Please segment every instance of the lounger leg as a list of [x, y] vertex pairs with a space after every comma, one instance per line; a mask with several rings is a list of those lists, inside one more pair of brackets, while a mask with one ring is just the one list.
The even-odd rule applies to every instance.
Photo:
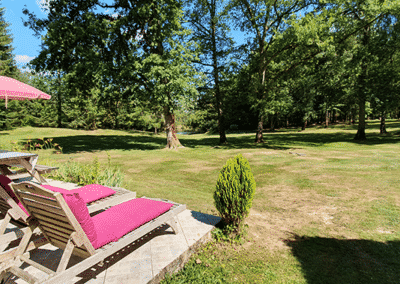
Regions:
[[173, 230], [176, 235], [178, 232], [177, 222], [176, 217], [173, 217], [173, 218], [166, 222]]
[[65, 249], [56, 272], [57, 273], [61, 272], [65, 270], [68, 264], [75, 245], [74, 244], [72, 241], [72, 237], [70, 237], [68, 241]]
[[31, 225], [26, 228], [26, 231], [20, 243], [15, 252], [15, 254], [17, 257], [21, 255], [26, 252], [26, 250], [30, 242], [30, 240], [33, 234], [33, 232], [36, 227], [35, 225]]

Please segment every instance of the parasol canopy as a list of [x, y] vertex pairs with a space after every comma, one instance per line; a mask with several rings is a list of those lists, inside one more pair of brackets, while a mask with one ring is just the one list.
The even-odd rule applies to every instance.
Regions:
[[10, 100], [41, 99], [45, 99], [47, 100], [51, 98], [51, 96], [33, 87], [19, 81], [15, 79], [4, 76], [0, 76], [0, 99], [6, 99], [6, 109], [7, 107], [7, 101]]

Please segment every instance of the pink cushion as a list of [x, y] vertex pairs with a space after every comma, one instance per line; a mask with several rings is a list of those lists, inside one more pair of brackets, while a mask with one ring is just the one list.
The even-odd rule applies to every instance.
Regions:
[[85, 203], [78, 193], [73, 193], [75, 194], [68, 194], [64, 195], [64, 198], [69, 207], [77, 220], [88, 237], [91, 243], [95, 243], [97, 238], [97, 236], [94, 224], [91, 217], [90, 218], [89, 212]]
[[114, 190], [105, 186], [97, 184], [90, 184], [77, 189], [74, 189], [73, 192], [79, 193], [80, 197], [81, 196], [85, 203], [89, 203], [115, 194]]
[[97, 232], [97, 242], [91, 244], [96, 249], [106, 244], [117, 240], [126, 234], [130, 232], [167, 211], [173, 206], [173, 204], [141, 198], [137, 198], [115, 206], [91, 218], [92, 219]]
[[86, 204], [115, 194], [115, 191], [110, 188], [97, 184], [91, 184], [89, 185], [83, 186], [83, 187], [71, 190], [67, 190], [49, 185], [41, 185], [45, 188], [53, 191], [62, 193], [63, 195], [67, 194], [78, 193], [83, 200]]
[[17, 204], [27, 215], [27, 216], [31, 216], [30, 215], [25, 208], [21, 202], [17, 197], [11, 188], [10, 189], [9, 183], [10, 183], [13, 181], [7, 177], [8, 176], [0, 175], [0, 184], [8, 194]]
[[58, 192], [62, 194], [72, 194], [72, 191], [61, 188], [55, 187], [56, 186], [46, 185], [41, 185], [42, 187], [52, 191], [54, 192]]

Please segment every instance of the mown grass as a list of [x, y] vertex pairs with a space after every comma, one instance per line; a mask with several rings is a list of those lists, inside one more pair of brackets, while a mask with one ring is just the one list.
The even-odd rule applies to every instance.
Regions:
[[379, 121], [367, 121], [367, 141], [353, 141], [357, 127], [341, 124], [332, 126], [327, 129], [317, 126], [301, 132], [297, 129], [284, 129], [264, 134], [265, 144], [254, 144], [255, 133], [227, 134], [229, 144], [218, 146], [218, 135], [199, 134], [178, 136], [185, 148], [176, 150], [165, 150], [165, 135], [145, 134], [125, 131], [103, 130], [92, 131], [27, 127], [8, 131], [0, 131], [0, 147], [7, 149], [25, 142], [29, 139], [42, 138], [54, 138], [53, 142], [63, 146], [63, 154], [55, 155], [53, 150], [39, 150], [39, 163], [63, 164], [70, 160], [90, 165], [97, 156], [102, 168], [107, 166], [109, 153], [111, 167], [118, 167], [124, 173], [124, 187], [137, 192], [137, 196], [161, 197], [185, 204], [191, 210], [217, 215], [212, 196], [219, 171], [228, 159], [240, 153], [249, 160], [257, 185], [255, 196], [250, 214], [246, 221], [249, 233], [243, 245], [224, 243], [210, 242], [199, 250], [179, 273], [167, 278], [163, 283], [397, 283], [400, 278], [400, 191], [399, 146], [400, 122], [396, 120], [387, 120], [389, 135], [379, 136]]

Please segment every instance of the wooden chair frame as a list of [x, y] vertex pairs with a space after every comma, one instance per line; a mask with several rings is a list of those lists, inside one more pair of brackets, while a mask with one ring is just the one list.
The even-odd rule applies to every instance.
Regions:
[[[35, 235], [34, 239], [27, 247], [28, 251], [32, 250], [47, 243], [46, 237], [44, 238], [39, 229], [35, 227], [36, 222], [29, 222], [31, 218], [27, 215], [7, 193], [1, 185], [0, 188], [0, 211], [4, 212], [5, 216], [0, 225], [0, 244], [7, 244], [13, 241], [22, 238], [26, 235], [30, 236]], [[95, 201], [87, 204], [89, 213], [93, 213], [124, 202], [128, 200], [136, 198], [136, 193], [119, 187], [111, 187], [115, 192], [115, 194]], [[18, 248], [14, 248], [0, 254], [0, 262], [5, 261], [16, 256], [19, 252]], [[20, 229], [12, 232], [5, 233], [7, 227], [10, 222], [15, 225]], [[28, 182], [32, 186], [43, 190], [44, 188], [34, 183]], [[12, 189], [17, 184], [10, 183]]]
[[[56, 271], [52, 271], [44, 266], [29, 259], [29, 252], [25, 251], [29, 241], [29, 234], [25, 234], [21, 242], [26, 246], [21, 247], [18, 256], [14, 259], [0, 264], [0, 281], [9, 272], [23, 279], [29, 283], [41, 283], [45, 284], [54, 283], [70, 283], [74, 277], [105, 259], [165, 223], [169, 224], [173, 229], [175, 234], [178, 234], [176, 216], [186, 209], [186, 205], [176, 203], [162, 199], [146, 198], [149, 199], [168, 202], [174, 204], [169, 210], [156, 218], [146, 223], [122, 237], [116, 242], [108, 244], [95, 250], [61, 194], [57, 192], [52, 192], [44, 188], [30, 187], [30, 183], [26, 182], [13, 185], [14, 189], [20, 198], [28, 212], [34, 217], [36, 224], [30, 224], [30, 226], [38, 226], [43, 234], [50, 243], [64, 251]], [[46, 273], [48, 276], [40, 280], [23, 270], [17, 267], [16, 263], [20, 263], [21, 260]], [[66, 269], [72, 253], [85, 259], [73, 266]], [[51, 215], [52, 219], [44, 217]]]

